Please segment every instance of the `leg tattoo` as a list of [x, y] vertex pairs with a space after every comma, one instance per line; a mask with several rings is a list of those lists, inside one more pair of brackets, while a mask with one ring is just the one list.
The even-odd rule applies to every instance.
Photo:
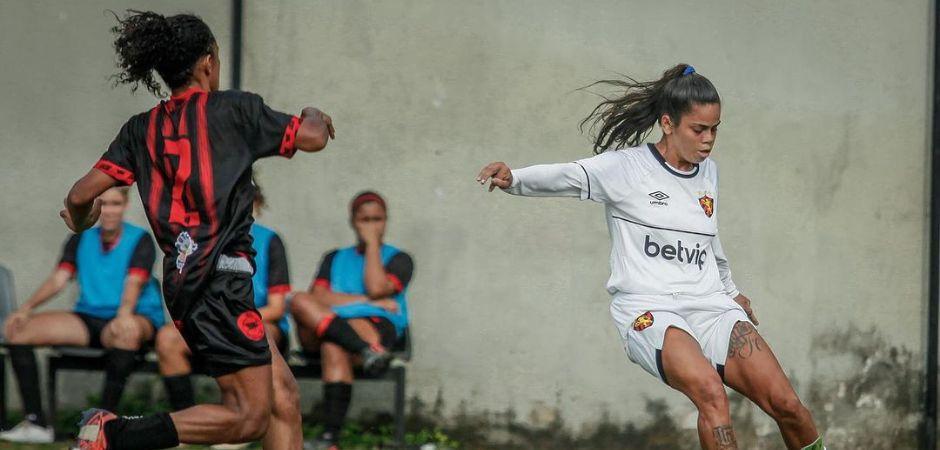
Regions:
[[725, 426], [720, 426], [713, 429], [713, 433], [717, 444], [718, 444], [718, 449], [725, 450], [736, 450], [737, 448], [736, 439], [731, 425], [723, 425]]
[[728, 353], [728, 358], [736, 356], [744, 360], [756, 352], [762, 351], [762, 340], [760, 336], [749, 322], [738, 322], [733, 328], [730, 339]]

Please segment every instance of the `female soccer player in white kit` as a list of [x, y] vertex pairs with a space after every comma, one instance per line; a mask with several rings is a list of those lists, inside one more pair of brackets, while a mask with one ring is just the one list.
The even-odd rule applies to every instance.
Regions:
[[[788, 449], [824, 449], [809, 411], [802, 404], [769, 347], [753, 326], [757, 322], [748, 299], [737, 290], [718, 237], [717, 165], [708, 158], [714, 144], [720, 119], [720, 97], [711, 82], [684, 63], [667, 70], [661, 79], [649, 82], [605, 81], [626, 90], [622, 97], [603, 101], [582, 124], [595, 121], [599, 131], [594, 143], [596, 156], [571, 163], [540, 165], [512, 170], [502, 161], [483, 167], [476, 180], [515, 195], [579, 197], [605, 203], [605, 214], [611, 238], [611, 275], [606, 287], [613, 297], [610, 310], [630, 360], [689, 398], [699, 411], [698, 432], [703, 449], [737, 449], [724, 383], [749, 398], [776, 421]], [[656, 123], [662, 128], [662, 139], [656, 144], [641, 144]]]

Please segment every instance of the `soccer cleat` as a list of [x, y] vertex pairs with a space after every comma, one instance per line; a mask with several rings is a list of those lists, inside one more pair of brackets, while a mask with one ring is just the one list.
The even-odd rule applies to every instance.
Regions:
[[364, 373], [374, 376], [382, 375], [388, 368], [392, 358], [392, 354], [379, 345], [374, 345], [364, 349], [361, 353]]
[[24, 420], [9, 430], [0, 433], [0, 440], [19, 443], [34, 444], [44, 444], [54, 442], [54, 430], [50, 427], [42, 427], [27, 420]]
[[93, 408], [83, 412], [82, 417], [78, 424], [80, 428], [74, 449], [81, 450], [108, 450], [108, 445], [104, 425], [108, 422], [117, 418], [117, 416], [110, 412], [101, 409]]

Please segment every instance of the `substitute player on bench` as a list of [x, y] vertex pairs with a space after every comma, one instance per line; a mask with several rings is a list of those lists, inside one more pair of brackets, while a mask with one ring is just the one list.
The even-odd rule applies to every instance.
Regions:
[[163, 92], [153, 73], [157, 72], [173, 94], [153, 108], [130, 118], [93, 169], [76, 183], [67, 196], [62, 217], [72, 230], [82, 231], [96, 220], [100, 210], [96, 198], [111, 186], [137, 183], [153, 231], [164, 256], [163, 294], [171, 317], [194, 355], [216, 380], [221, 390], [222, 405], [201, 404], [181, 411], [138, 417], [117, 417], [108, 411], [90, 410], [83, 415], [77, 443], [81, 449], [159, 449], [186, 443], [213, 444], [262, 440], [265, 448], [300, 450], [303, 442], [298, 398], [280, 387], [296, 383], [278, 350], [267, 345], [262, 319], [256, 309], [251, 279], [254, 267], [250, 233], [254, 188], [251, 182], [252, 163], [268, 156], [292, 157], [296, 150], [316, 152], [324, 148], [334, 135], [330, 117], [314, 108], [305, 108], [299, 118], [270, 109], [257, 94], [219, 90], [220, 50], [209, 27], [196, 16], [184, 14], [167, 17], [155, 13], [132, 11], [113, 28], [120, 69], [116, 81], [137, 86], [142, 85], [159, 97]]
[[371, 347], [381, 354], [398, 344], [408, 326], [407, 289], [413, 275], [413, 260], [409, 254], [383, 242], [388, 218], [386, 201], [375, 192], [362, 192], [350, 202], [350, 223], [356, 234], [356, 245], [331, 250], [324, 255], [308, 293], [296, 293], [290, 307], [298, 326], [298, 334], [302, 346], [308, 353], [320, 353], [323, 369], [324, 432], [308, 446], [316, 450], [336, 450], [352, 395], [353, 363], [364, 363], [366, 372], [379, 372], [388, 363], [380, 358], [361, 361], [357, 357]]
[[[5, 335], [25, 414], [24, 421], [0, 435], [0, 440], [25, 443], [51, 443], [54, 439], [54, 430], [46, 421], [42, 408], [37, 361], [33, 347], [56, 345], [101, 348], [107, 348], [104, 383], [100, 407], [111, 410], [117, 406], [126, 382], [134, 367], [138, 351], [152, 342], [156, 329], [166, 321], [158, 284], [152, 274], [156, 254], [153, 240], [145, 230], [123, 221], [128, 205], [128, 188], [112, 188], [102, 194], [99, 226], [68, 237], [56, 268], [29, 299], [6, 319]], [[34, 311], [62, 291], [73, 278], [79, 286], [79, 296], [73, 311]]]
[[[721, 106], [718, 93], [710, 81], [688, 65], [680, 64], [664, 72], [662, 78], [651, 82], [617, 81], [607, 82], [626, 91], [623, 96], [603, 101], [584, 123], [596, 120], [599, 130], [594, 146], [597, 156], [565, 164], [540, 165], [514, 170], [499, 161], [485, 166], [476, 179], [481, 183], [491, 180], [490, 191], [497, 186], [514, 195], [577, 197], [603, 203], [612, 243], [610, 278], [606, 286], [613, 297], [610, 309], [630, 360], [690, 398], [699, 411], [698, 430], [703, 449], [737, 449], [723, 382], [750, 399], [776, 420], [788, 449], [824, 448], [808, 410], [803, 406], [767, 343], [754, 328], [756, 321], [748, 299], [736, 289], [718, 237], [717, 164], [708, 159], [716, 138]], [[641, 145], [651, 129], [658, 124], [664, 133], [659, 143]]]

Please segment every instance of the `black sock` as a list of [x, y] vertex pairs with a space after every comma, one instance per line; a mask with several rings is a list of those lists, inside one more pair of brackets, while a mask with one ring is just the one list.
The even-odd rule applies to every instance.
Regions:
[[148, 416], [120, 417], [105, 423], [105, 435], [109, 444], [107, 448], [125, 450], [155, 450], [175, 447], [179, 445], [179, 441], [176, 429], [168, 413], [160, 413]]
[[166, 376], [163, 379], [169, 401], [173, 410], [178, 411], [191, 407], [195, 404], [193, 384], [189, 375], [185, 374], [186, 375]]
[[105, 379], [102, 394], [101, 408], [113, 412], [118, 404], [125, 387], [128, 378], [134, 369], [135, 363], [136, 351], [117, 349], [110, 349], [107, 354], [105, 372]]
[[334, 315], [330, 318], [324, 319], [329, 321], [327, 326], [318, 334], [322, 339], [339, 345], [348, 351], [357, 354], [370, 346], [363, 340], [359, 336], [346, 320]]
[[27, 420], [37, 425], [45, 427], [47, 425], [42, 408], [39, 382], [39, 373], [35, 354], [32, 346], [26, 345], [8, 345], [9, 351], [14, 372], [19, 388], [24, 410]]
[[324, 399], [324, 432], [322, 436], [325, 439], [335, 443], [339, 441], [340, 435], [348, 410], [351, 399], [352, 391], [352, 385], [348, 383], [337, 382], [335, 383], [324, 383], [323, 387]]

